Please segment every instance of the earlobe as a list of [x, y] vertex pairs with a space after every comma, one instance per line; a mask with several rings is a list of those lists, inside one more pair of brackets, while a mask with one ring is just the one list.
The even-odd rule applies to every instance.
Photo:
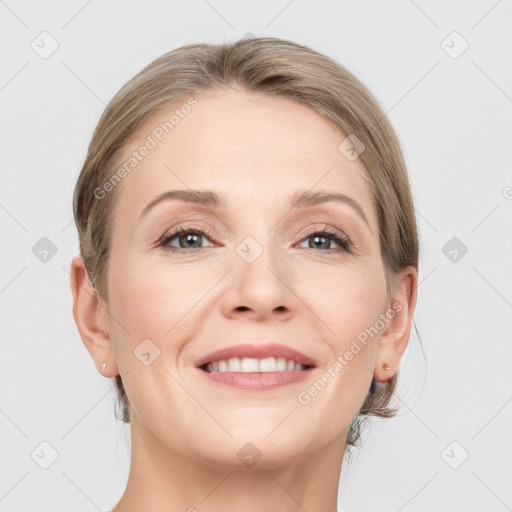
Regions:
[[109, 334], [110, 326], [105, 329], [100, 325], [103, 315], [101, 314], [105, 307], [101, 302], [100, 298], [88, 278], [84, 261], [81, 256], [77, 256], [71, 261], [70, 282], [73, 299], [73, 316], [82, 340], [86, 348], [92, 357], [99, 372], [108, 377], [119, 374], [113, 353], [112, 341]]
[[391, 379], [396, 372], [408, 344], [411, 331], [413, 314], [415, 309], [417, 296], [417, 268], [410, 266], [400, 272], [396, 279], [396, 292], [392, 298], [385, 316], [388, 320], [382, 331], [378, 342], [374, 374], [375, 379], [382, 382], [386, 382]]

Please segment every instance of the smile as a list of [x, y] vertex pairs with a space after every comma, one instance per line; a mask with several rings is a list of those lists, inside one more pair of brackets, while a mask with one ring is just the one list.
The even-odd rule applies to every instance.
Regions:
[[301, 364], [293, 360], [280, 357], [269, 357], [260, 359], [247, 357], [233, 357], [229, 359], [223, 359], [205, 364], [201, 368], [208, 372], [237, 372], [242, 373], [265, 372], [293, 372], [302, 371], [310, 368], [310, 366]]

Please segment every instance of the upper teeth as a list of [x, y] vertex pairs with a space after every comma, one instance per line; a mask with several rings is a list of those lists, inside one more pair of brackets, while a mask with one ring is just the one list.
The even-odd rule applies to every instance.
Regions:
[[286, 371], [300, 371], [305, 369], [306, 367], [294, 361], [279, 357], [270, 357], [262, 359], [233, 357], [228, 360], [220, 360], [208, 363], [205, 370], [209, 372], [215, 371], [224, 372], [241, 372], [245, 373], [250, 372], [263, 372]]

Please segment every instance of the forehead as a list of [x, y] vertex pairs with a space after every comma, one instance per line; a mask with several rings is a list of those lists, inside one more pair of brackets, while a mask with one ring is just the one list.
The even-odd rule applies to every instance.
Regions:
[[[152, 198], [166, 190], [193, 188], [214, 190], [226, 198], [226, 205], [239, 209], [241, 205], [266, 208], [266, 199], [273, 205], [282, 198], [285, 202], [296, 191], [321, 189], [341, 192], [354, 198], [362, 205], [371, 223], [376, 222], [366, 170], [359, 159], [350, 161], [338, 148], [348, 135], [332, 125], [312, 109], [288, 98], [238, 90], [203, 92], [158, 111], [145, 121], [126, 145], [121, 160], [125, 162], [137, 152], [139, 160], [119, 186], [116, 211], [121, 209], [137, 216]], [[139, 150], [144, 146], [151, 148], [141, 158]]]

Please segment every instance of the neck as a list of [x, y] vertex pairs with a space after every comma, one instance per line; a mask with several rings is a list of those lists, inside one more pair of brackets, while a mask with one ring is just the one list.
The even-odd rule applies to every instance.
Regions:
[[133, 415], [131, 421], [132, 448], [130, 470], [126, 490], [112, 512], [133, 512], [137, 510], [148, 512], [160, 512], [164, 510], [178, 510], [190, 512], [209, 511], [233, 512], [243, 510], [247, 512], [260, 512], [264, 510], [278, 510], [282, 512], [337, 512], [338, 487], [346, 438], [346, 432], [316, 452], [304, 454], [285, 464], [266, 467], [262, 458], [253, 468], [240, 468], [240, 462], [221, 466], [175, 452], [164, 446]]

